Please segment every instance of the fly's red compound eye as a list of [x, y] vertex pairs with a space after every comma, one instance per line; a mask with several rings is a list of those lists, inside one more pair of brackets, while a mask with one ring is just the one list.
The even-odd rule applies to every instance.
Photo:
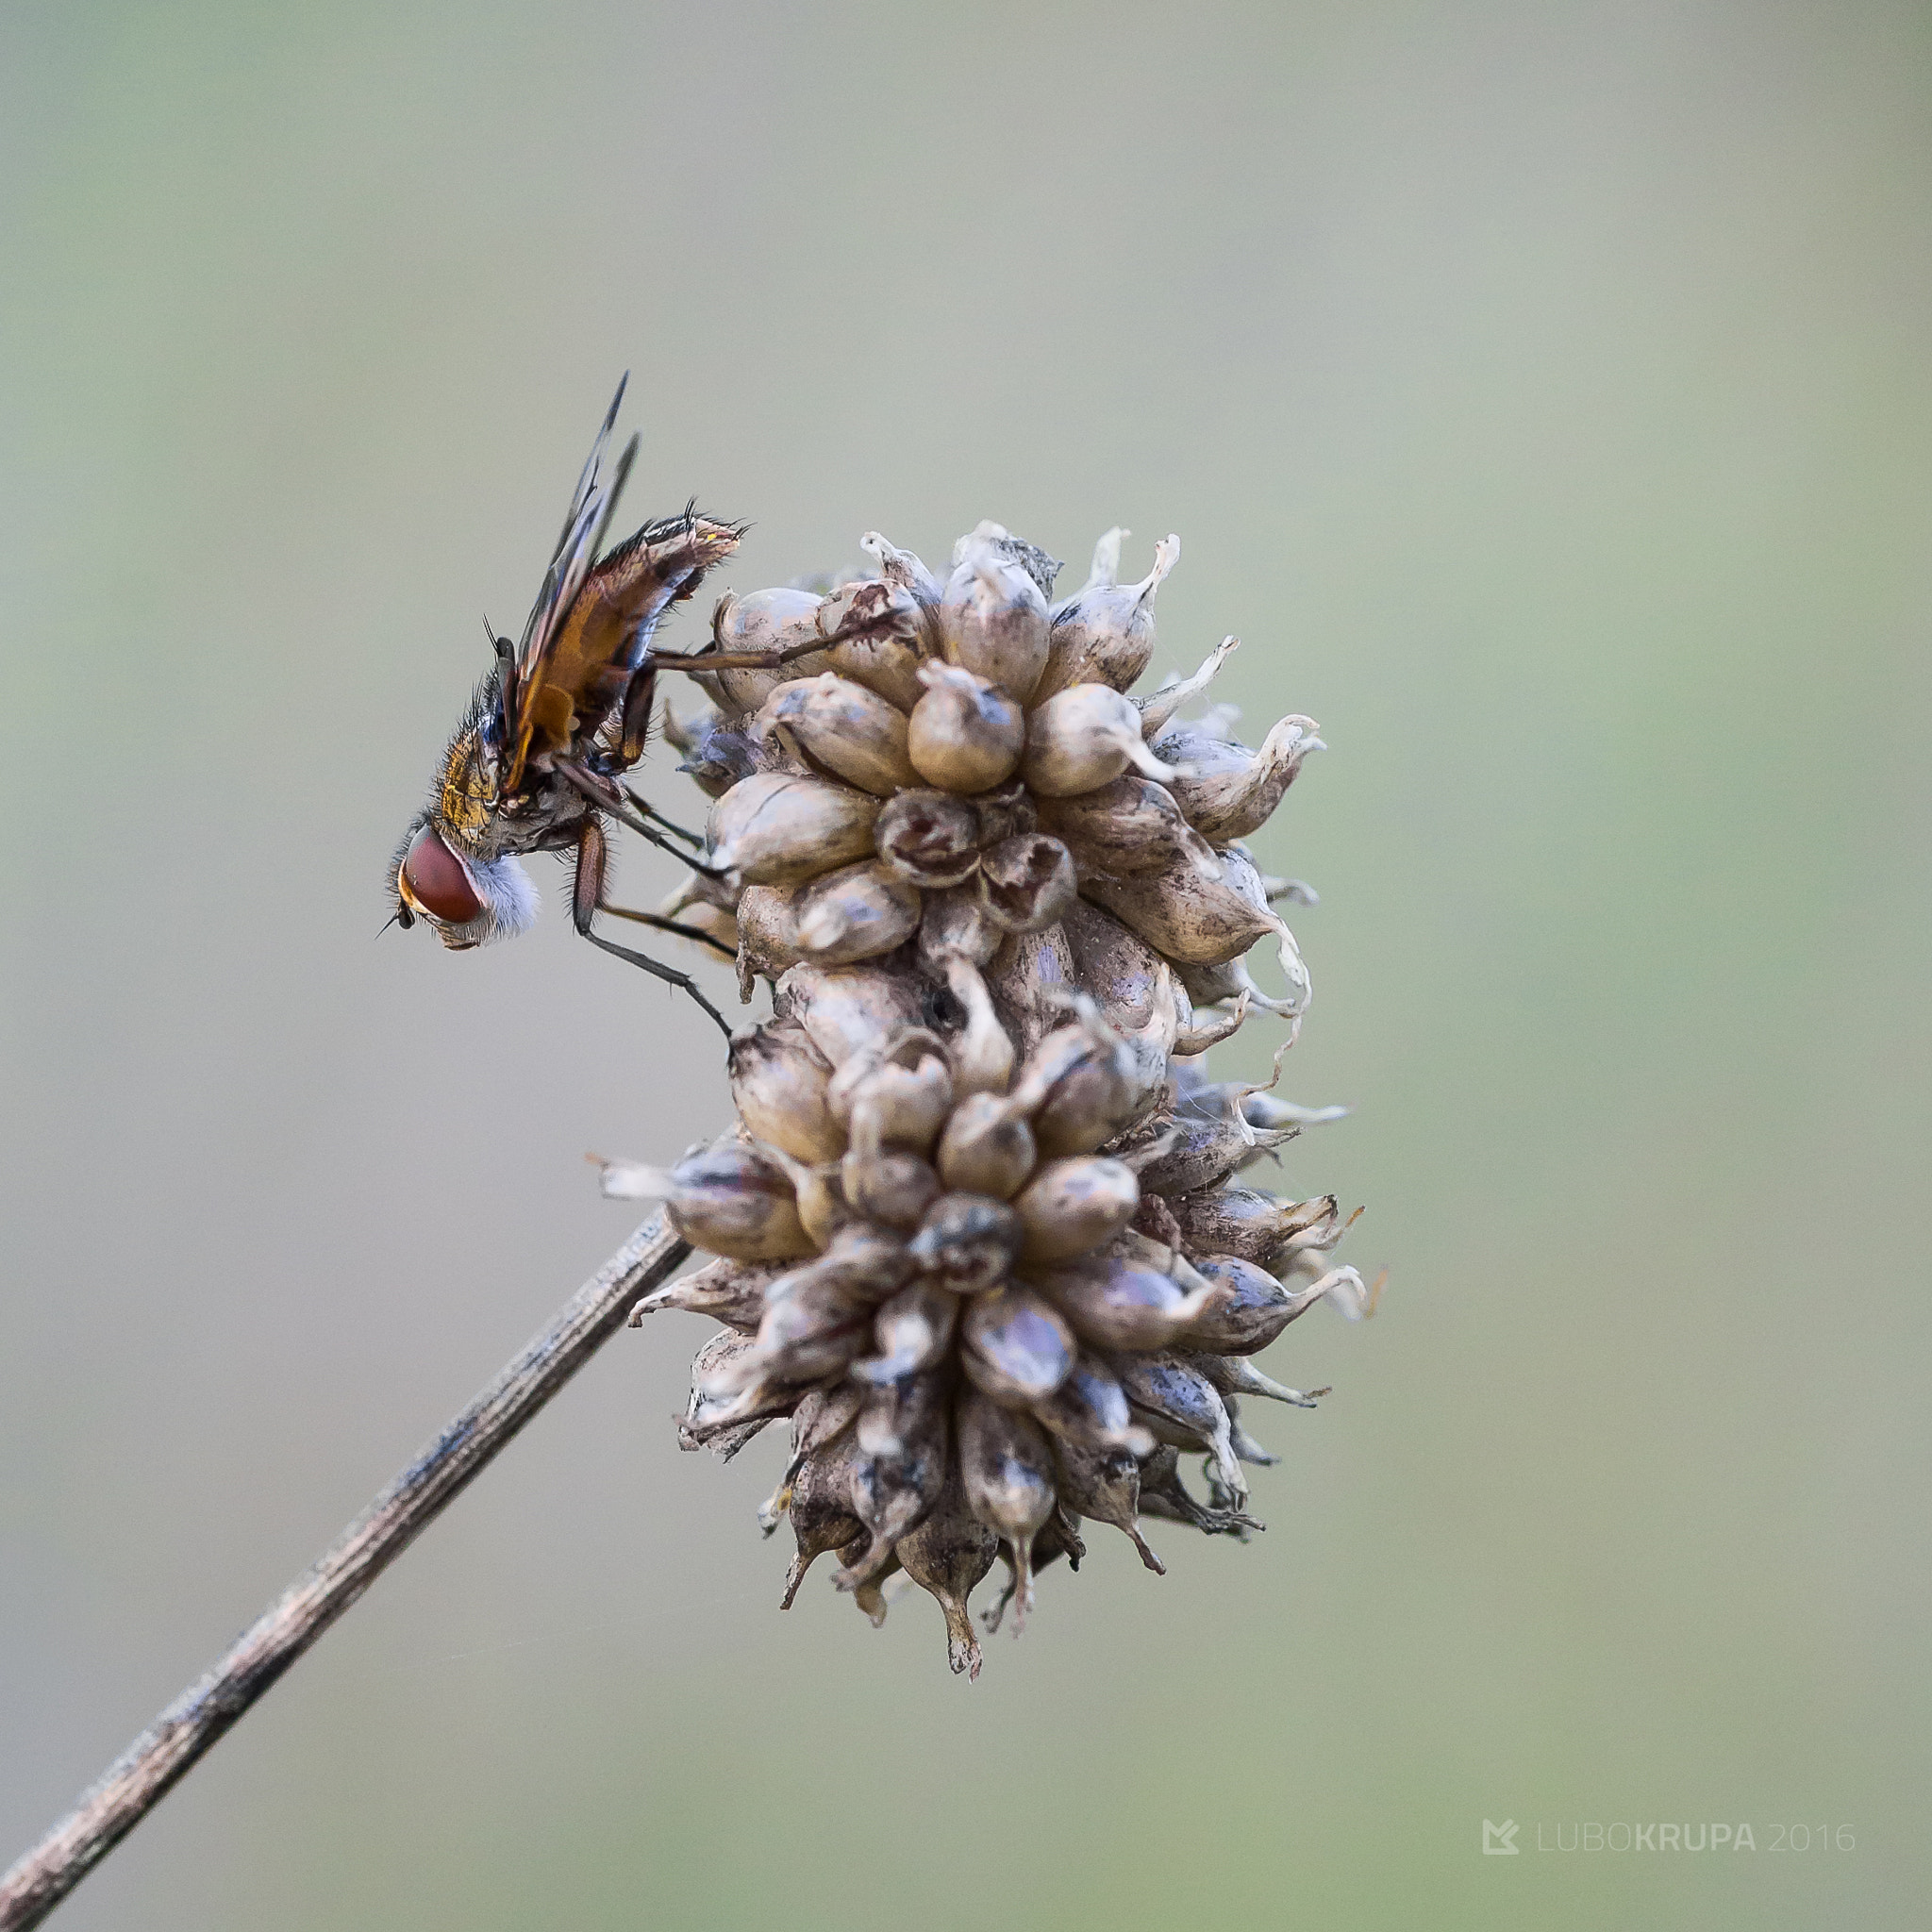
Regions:
[[402, 868], [411, 898], [424, 909], [450, 925], [464, 925], [478, 917], [485, 908], [460, 862], [433, 828], [425, 825], [409, 846]]

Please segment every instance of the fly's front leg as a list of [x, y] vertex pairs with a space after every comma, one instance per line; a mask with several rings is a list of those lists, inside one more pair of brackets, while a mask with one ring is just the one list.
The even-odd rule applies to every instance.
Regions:
[[[598, 948], [631, 963], [687, 993], [710, 1016], [728, 1039], [731, 1029], [722, 1013], [711, 1004], [689, 974], [603, 938], [592, 928], [595, 915], [603, 907], [603, 894], [608, 864], [608, 844], [601, 823], [593, 817], [585, 819], [577, 836], [577, 853], [572, 904], [574, 924], [577, 932]], [[648, 915], [624, 915], [682, 930]], [[708, 938], [691, 929], [691, 937]]]

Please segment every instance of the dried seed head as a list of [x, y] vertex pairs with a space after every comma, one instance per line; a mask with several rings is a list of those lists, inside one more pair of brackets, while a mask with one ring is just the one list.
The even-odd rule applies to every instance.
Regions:
[[927, 662], [919, 673], [926, 690], [909, 715], [908, 747], [911, 764], [926, 783], [955, 793], [978, 793], [1002, 784], [1017, 767], [1025, 735], [1025, 716], [1012, 697], [991, 681], [954, 663]]
[[1090, 791], [1122, 775], [1131, 764], [1149, 778], [1172, 782], [1177, 777], [1174, 768], [1151, 752], [1143, 741], [1141, 714], [1128, 698], [1106, 684], [1081, 684], [1062, 691], [1037, 707], [1029, 716], [1021, 774], [1034, 792], [1047, 796], [1065, 796]]
[[1120, 1380], [1137, 1415], [1159, 1440], [1178, 1447], [1205, 1450], [1213, 1457], [1217, 1473], [1238, 1507], [1245, 1503], [1248, 1489], [1231, 1443], [1228, 1413], [1214, 1385], [1174, 1357], [1139, 1356], [1122, 1359]]
[[712, 865], [757, 884], [797, 884], [872, 852], [879, 800], [856, 789], [819, 778], [763, 772], [739, 783], [715, 803], [710, 818], [709, 834]]

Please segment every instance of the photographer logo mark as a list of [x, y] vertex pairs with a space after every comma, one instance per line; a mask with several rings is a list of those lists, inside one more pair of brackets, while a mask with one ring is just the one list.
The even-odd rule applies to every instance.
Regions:
[[1514, 1820], [1507, 1820], [1499, 1826], [1485, 1818], [1482, 1822], [1483, 1835], [1482, 1851], [1485, 1856], [1517, 1856], [1520, 1850], [1515, 1841], [1518, 1826]]

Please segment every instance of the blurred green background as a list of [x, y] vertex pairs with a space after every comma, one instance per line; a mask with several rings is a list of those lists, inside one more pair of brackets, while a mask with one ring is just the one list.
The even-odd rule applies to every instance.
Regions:
[[[1267, 1360], [1330, 1402], [1265, 1418], [1264, 1536], [1246, 1550], [1157, 1524], [1164, 1581], [1107, 1537], [971, 1688], [947, 1675], [938, 1612], [908, 1598], [876, 1635], [821, 1577], [778, 1616], [785, 1552], [755, 1530], [777, 1443], [726, 1469], [674, 1446], [692, 1318], [625, 1335], [62, 1910], [63, 1928], [410, 1927], [1902, 1926], [1924, 1924], [1927, 1872], [1925, 761], [1932, 502], [1932, 17], [1911, 4], [1029, 7], [20, 5], [1, 19], [7, 1239], [0, 1407], [0, 1862], [24, 1846], [618, 1243], [633, 1216], [595, 1198], [584, 1149], [662, 1159], [724, 1118], [716, 1041], [693, 1010], [567, 936], [550, 864], [537, 935], [461, 958], [381, 926], [383, 865], [498, 624], [520, 625], [590, 433], [622, 368], [646, 438], [633, 510], [702, 505], [757, 522], [725, 582], [743, 590], [850, 560], [870, 526], [930, 557], [991, 515], [1081, 566], [1108, 524], [1187, 544], [1160, 604], [1159, 674], [1242, 634], [1223, 687], [1255, 726], [1301, 709], [1328, 738], [1261, 847], [1324, 894], [1297, 923], [1318, 993], [1285, 1091], [1359, 1110], [1293, 1149], [1288, 1182], [1369, 1203], [1346, 1256], [1393, 1269], [1381, 1316], [1357, 1329], [1317, 1310]], [[1590, 1822], [1750, 1823], [1757, 1853], [1536, 1852]], [[1517, 1820], [1525, 1857], [1483, 1857], [1482, 1820]], [[1226, 1052], [1230, 1070], [1266, 1064], [1265, 1018]]]

